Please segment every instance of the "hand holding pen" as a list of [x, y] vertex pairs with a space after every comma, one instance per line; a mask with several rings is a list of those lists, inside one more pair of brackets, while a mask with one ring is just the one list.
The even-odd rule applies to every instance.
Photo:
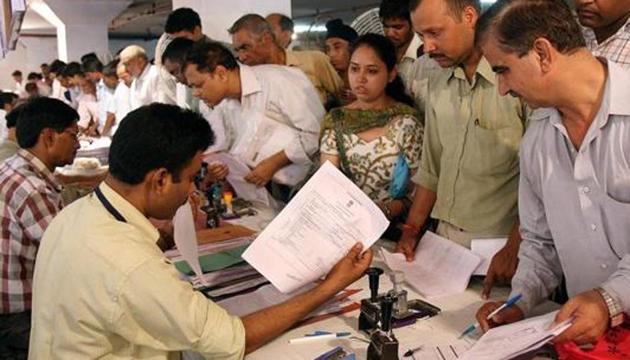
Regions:
[[492, 327], [503, 324], [510, 323], [522, 320], [525, 316], [519, 307], [514, 305], [521, 299], [522, 295], [519, 294], [509, 299], [504, 303], [500, 302], [490, 302], [483, 305], [476, 314], [477, 322], [467, 327], [460, 336], [460, 338], [472, 333], [477, 329], [481, 327], [484, 332], [488, 331]]

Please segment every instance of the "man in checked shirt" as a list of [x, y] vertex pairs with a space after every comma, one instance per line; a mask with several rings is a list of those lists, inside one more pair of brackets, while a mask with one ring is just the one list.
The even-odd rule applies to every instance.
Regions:
[[35, 258], [41, 237], [50, 222], [63, 206], [61, 194], [62, 186], [53, 174], [55, 167], [72, 164], [79, 146], [77, 121], [79, 116], [76, 111], [58, 99], [41, 97], [32, 100], [24, 105], [16, 126], [17, 141], [20, 147], [17, 154], [6, 160], [0, 167], [0, 355], [10, 354], [17, 359], [26, 358], [29, 341], [32, 293], [31, 288]]
[[617, 63], [626, 69], [630, 69], [630, 0], [574, 0], [580, 24], [583, 26], [583, 33], [588, 49], [596, 56], [606, 58], [611, 61]]

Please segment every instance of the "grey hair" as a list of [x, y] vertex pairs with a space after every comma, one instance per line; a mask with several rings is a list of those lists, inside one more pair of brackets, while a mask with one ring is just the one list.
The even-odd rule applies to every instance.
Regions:
[[272, 37], [273, 35], [273, 30], [270, 24], [261, 15], [255, 14], [246, 14], [240, 18], [228, 29], [228, 33], [232, 35], [241, 30], [246, 29], [251, 32], [255, 34], [260, 36], [264, 34], [265, 32], [269, 32]]

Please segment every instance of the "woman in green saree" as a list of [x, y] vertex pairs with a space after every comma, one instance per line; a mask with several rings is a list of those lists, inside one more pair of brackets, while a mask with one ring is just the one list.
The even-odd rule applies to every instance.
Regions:
[[367, 34], [357, 38], [352, 47], [350, 66], [348, 72], [350, 86], [356, 97], [355, 101], [343, 107], [333, 109], [325, 116], [320, 144], [321, 162], [329, 161], [338, 167], [380, 207], [393, 225], [385, 236], [396, 241], [400, 234], [396, 230], [396, 224], [403, 221], [409, 208], [413, 186], [408, 180], [418, 168], [422, 146], [423, 126], [417, 113], [413, 107], [413, 100], [405, 93], [403, 84], [396, 72], [396, 54], [393, 44], [383, 36], [375, 34]]

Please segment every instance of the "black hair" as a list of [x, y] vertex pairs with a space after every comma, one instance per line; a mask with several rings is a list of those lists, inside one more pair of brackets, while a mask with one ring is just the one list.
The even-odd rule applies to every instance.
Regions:
[[84, 76], [83, 75], [83, 73], [81, 65], [77, 62], [69, 62], [64, 68], [62, 74], [62, 76], [67, 77], [72, 77], [76, 75]]
[[119, 63], [119, 59], [114, 59], [104, 66], [102, 72], [104, 77], [117, 77], [117, 67]]
[[64, 69], [66, 65], [66, 63], [58, 59], [55, 59], [50, 65], [50, 69], [49, 69], [51, 73], [60, 74]]
[[139, 184], [143, 182], [147, 173], [155, 169], [164, 168], [173, 176], [175, 182], [179, 182], [181, 170], [188, 165], [197, 152], [206, 150], [214, 141], [214, 135], [207, 121], [200, 114], [172, 105], [156, 103], [141, 107], [131, 112], [122, 120], [118, 129], [113, 137], [109, 154], [109, 171], [112, 176], [125, 183], [132, 185]]
[[561, 53], [567, 54], [586, 46], [580, 27], [567, 4], [562, 0], [499, 0], [494, 4], [481, 16], [476, 26], [476, 44], [481, 44], [490, 33], [495, 38], [502, 49], [510, 53], [514, 53], [521, 57], [528, 53], [533, 47], [535, 41], [539, 38], [545, 38]]
[[43, 79], [43, 76], [39, 73], [34, 72], [30, 72], [27, 76], [27, 80], [31, 81], [34, 80], [39, 80]]
[[11, 100], [6, 94], [8, 93], [4, 92], [0, 92], [0, 109], [3, 109], [5, 105], [6, 104], [11, 102]]
[[174, 38], [167, 46], [162, 55], [162, 60], [161, 58], [163, 64], [168, 60], [175, 63], [185, 65], [187, 56], [193, 47], [195, 42], [189, 39], [185, 38]]
[[206, 72], [213, 72], [217, 66], [221, 65], [227, 69], [234, 69], [238, 68], [238, 64], [233, 54], [224, 46], [217, 42], [212, 41], [208, 42], [198, 42], [194, 44], [186, 59], [186, 64], [193, 64], [197, 66], [199, 71]]
[[36, 83], [30, 82], [24, 86], [24, 90], [28, 93], [35, 92], [37, 92], [37, 96], [39, 96], [39, 89]]
[[176, 33], [182, 31], [186, 31], [193, 32], [196, 26], [201, 27], [201, 20], [198, 13], [190, 8], [178, 8], [173, 11], [168, 15], [165, 26], [164, 32], [171, 34]]
[[[465, 8], [469, 6], [473, 7], [480, 15], [481, 11], [481, 5], [480, 0], [443, 0], [446, 2], [449, 9], [450, 13], [454, 15], [459, 19]], [[409, 0], [409, 9], [412, 13], [419, 6], [422, 0]]]
[[16, 107], [8, 113], [5, 115], [7, 129], [8, 128], [13, 128], [15, 127], [25, 105], [26, 104], [21, 104]]
[[87, 53], [81, 56], [80, 60], [82, 64], [90, 60], [95, 59], [99, 60], [98, 59], [97, 55], [93, 52], [89, 52], [91, 53]]
[[22, 72], [19, 70], [15, 70], [12, 74], [12, 76], [22, 76]]
[[103, 65], [101, 61], [97, 58], [90, 58], [88, 59], [82, 63], [82, 68], [84, 72], [97, 72], [102, 73], [103, 71]]
[[[367, 33], [357, 38], [356, 41], [351, 44], [350, 57], [359, 48], [365, 46], [371, 48], [375, 53], [386, 65], [388, 71], [392, 71], [396, 67], [397, 61], [395, 48], [393, 44], [389, 39], [382, 35], [373, 33]], [[394, 80], [388, 83], [385, 89], [386, 94], [397, 101], [415, 107], [413, 98], [406, 93], [404, 85], [399, 75], [397, 75]]]
[[409, 8], [409, 0], [383, 0], [380, 5], [379, 10], [379, 16], [382, 20], [395, 19], [401, 19], [405, 20], [410, 23], [411, 23], [410, 13]]
[[8, 103], [14, 104], [19, 98], [20, 97], [16, 94], [12, 92], [0, 92], [0, 98], [2, 101], [4, 106], [5, 105]]
[[54, 98], [42, 97], [37, 97], [30, 100], [24, 104], [18, 119], [16, 126], [16, 135], [18, 143], [21, 148], [27, 149], [36, 145], [40, 134], [43, 129], [48, 128], [52, 129], [57, 132], [62, 132], [78, 121], [79, 117], [78, 113], [71, 107], [60, 100]]
[[350, 43], [356, 40], [358, 34], [351, 26], [344, 24], [341, 19], [335, 19], [328, 21], [325, 25], [327, 29], [326, 39], [333, 38], [340, 38], [345, 40]]
[[49, 64], [47, 63], [42, 63], [40, 66], [40, 68], [45, 67], [49, 67]]

